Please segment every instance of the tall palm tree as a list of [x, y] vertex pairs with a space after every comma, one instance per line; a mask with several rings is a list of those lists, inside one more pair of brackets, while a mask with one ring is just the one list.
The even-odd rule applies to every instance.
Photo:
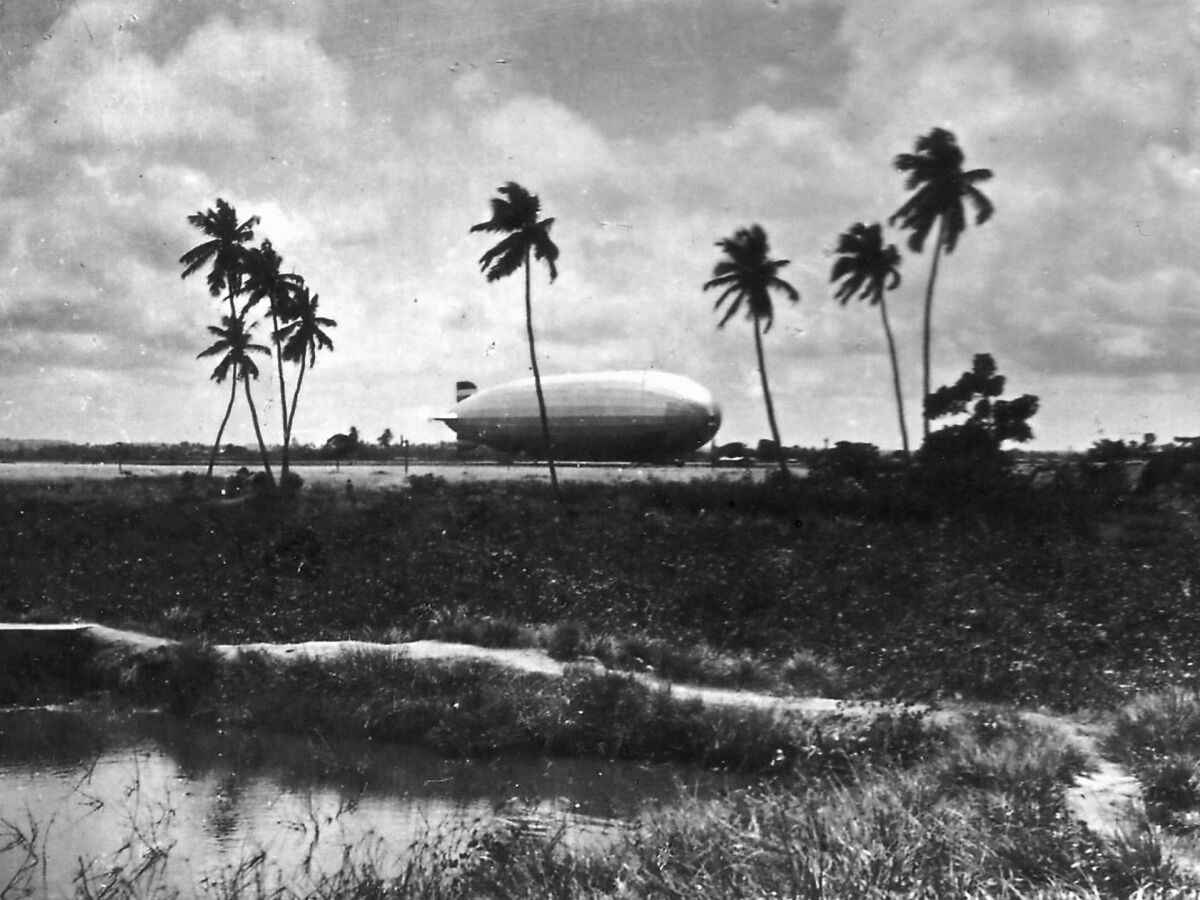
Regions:
[[471, 226], [470, 233], [481, 231], [508, 235], [480, 257], [480, 265], [489, 283], [506, 277], [523, 266], [525, 273], [525, 306], [527, 335], [538, 403], [544, 449], [547, 459], [553, 493], [558, 498], [558, 485], [551, 437], [535, 347], [531, 300], [531, 256], [547, 263], [552, 283], [557, 277], [555, 262], [560, 252], [549, 236], [553, 218], [539, 220], [540, 208], [539, 198], [514, 182], [508, 182], [497, 190], [503, 196], [491, 199], [492, 215], [490, 220]]
[[770, 292], [779, 289], [793, 303], [800, 299], [799, 291], [776, 275], [790, 261], [770, 259], [767, 235], [760, 225], [755, 224], [746, 229], [740, 229], [731, 237], [720, 240], [716, 244], [727, 256], [714, 267], [713, 278], [704, 284], [703, 289], [724, 288], [713, 307], [718, 310], [727, 298], [733, 298], [717, 326], [722, 327], [745, 303], [747, 314], [753, 323], [757, 361], [770, 429], [779, 453], [779, 462], [782, 474], [788, 476], [786, 455], [780, 436], [768, 383], [762, 344], [762, 334], [771, 329], [774, 312]]
[[281, 459], [281, 476], [286, 484], [289, 469], [289, 417], [282, 353], [279, 344], [280, 320], [288, 321], [293, 317], [294, 295], [303, 284], [303, 280], [299, 275], [281, 273], [282, 258], [274, 250], [270, 240], [265, 238], [259, 247], [249, 248], [244, 255], [245, 289], [248, 296], [243, 308], [243, 314], [265, 298], [267, 302], [276, 351], [275, 358], [279, 388], [283, 445]]
[[209, 467], [210, 476], [213, 461], [233, 405], [238, 379], [243, 384], [268, 481], [273, 487], [275, 482], [260, 427], [256, 409], [249, 386], [250, 378], [258, 378], [259, 370], [250, 353], [270, 354], [269, 349], [265, 346], [253, 343], [251, 333], [255, 325], [246, 326], [243, 316], [222, 316], [222, 326], [208, 326], [208, 332], [218, 339], [206, 349], [198, 354], [197, 359], [223, 354], [211, 376], [212, 380], [221, 383], [232, 373], [230, 400], [220, 428]]
[[980, 226], [990, 218], [994, 210], [992, 203], [975, 185], [991, 178], [993, 173], [988, 169], [963, 170], [964, 155], [952, 132], [935, 127], [929, 134], [917, 138], [914, 153], [899, 154], [893, 162], [897, 171], [908, 172], [905, 188], [915, 192], [889, 219], [889, 223], [912, 231], [907, 245], [914, 252], [921, 253], [925, 242], [936, 221], [938, 226], [925, 300], [923, 338], [923, 434], [928, 437], [930, 419], [924, 402], [931, 392], [930, 354], [932, 301], [941, 250], [951, 254], [966, 226], [964, 200], [968, 200], [976, 212], [975, 224]]
[[875, 223], [868, 227], [861, 223], [856, 223], [840, 236], [836, 251], [838, 257], [833, 266], [830, 278], [831, 282], [841, 282], [834, 296], [843, 306], [856, 297], [879, 306], [891, 360], [892, 374], [904, 455], [907, 461], [910, 457], [910, 447], [905, 417], [897, 350], [887, 311], [885, 292], [900, 286], [901, 277], [898, 269], [901, 259], [896, 247], [891, 244], [884, 247], [881, 224]]
[[215, 208], [188, 216], [188, 222], [200, 230], [208, 239], [184, 253], [178, 261], [185, 267], [180, 276], [185, 279], [207, 264], [212, 264], [206, 280], [213, 298], [227, 291], [231, 317], [237, 318], [234, 297], [241, 291], [241, 280], [244, 269], [245, 245], [254, 239], [254, 228], [260, 221], [258, 216], [252, 216], [239, 224], [236, 209], [219, 197]]
[[300, 284], [291, 296], [291, 321], [275, 332], [274, 338], [280, 349], [279, 354], [284, 360], [298, 364], [299, 370], [285, 425], [284, 442], [286, 447], [290, 442], [299, 395], [307, 368], [315, 363], [317, 349], [324, 348], [332, 351], [335, 345], [323, 329], [337, 326], [336, 321], [318, 315], [319, 295], [310, 293], [306, 285]]

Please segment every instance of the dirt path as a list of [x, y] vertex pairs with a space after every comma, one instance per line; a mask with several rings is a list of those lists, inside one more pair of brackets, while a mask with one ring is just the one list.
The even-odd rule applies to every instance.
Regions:
[[[1090, 764], [1090, 771], [1076, 780], [1066, 797], [1070, 811], [1091, 830], [1107, 838], [1129, 835], [1144, 827], [1141, 786], [1127, 770], [1102, 755], [1096, 730], [1062, 716], [1023, 711], [1021, 718], [1035, 727], [1057, 733], [1063, 741], [1077, 748]], [[391, 644], [346, 640], [285, 644], [263, 643], [215, 645], [216, 652], [229, 659], [243, 652], [256, 652], [281, 661], [306, 657], [319, 660], [362, 654], [377, 654], [435, 661], [479, 661], [517, 671], [560, 677], [568, 665], [592, 665], [603, 671], [601, 662], [563, 663], [536, 649], [503, 649], [429, 640]], [[44, 660], [57, 665], [70, 664], [73, 656], [91, 654], [95, 659], [127, 659], [172, 646], [172, 641], [94, 624], [34, 625], [0, 623], [0, 659]], [[771, 710], [808, 717], [837, 715], [867, 717], [900, 709], [892, 704], [805, 697], [782, 697], [756, 692], [671, 683], [647, 674], [625, 673], [654, 689], [664, 689], [682, 700], [698, 699], [706, 705], [729, 708]], [[970, 709], [905, 705], [908, 712], [924, 712], [937, 724], [952, 726], [964, 720]]]

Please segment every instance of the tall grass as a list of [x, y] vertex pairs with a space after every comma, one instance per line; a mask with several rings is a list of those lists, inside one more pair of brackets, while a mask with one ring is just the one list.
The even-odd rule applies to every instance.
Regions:
[[562, 678], [510, 671], [485, 662], [413, 660], [402, 656], [363, 655], [320, 661], [305, 658], [281, 664], [257, 653], [244, 653], [218, 670], [210, 690], [196, 695], [193, 713], [231, 724], [295, 732], [361, 736], [384, 740], [417, 740], [449, 754], [468, 756], [511, 751], [670, 761], [749, 772], [846, 771], [853, 762], [871, 759], [905, 764], [933, 751], [945, 735], [918, 714], [902, 711], [866, 719], [833, 717], [812, 723], [777, 710], [707, 707], [698, 700], [678, 699], [667, 689], [653, 689], [632, 677], [581, 666], [569, 666]]
[[1194, 831], [1200, 807], [1200, 692], [1193, 688], [1171, 687], [1163, 691], [1138, 697], [1119, 713], [1106, 744], [1108, 751], [1131, 768], [1142, 783], [1146, 807], [1152, 821], [1182, 831]]
[[[861, 898], [1115, 898], [1196, 896], [1200, 882], [1170, 863], [1153, 831], [1107, 842], [1090, 835], [1066, 814], [1063, 789], [1080, 764], [1041, 734], [1007, 720], [987, 734], [966, 732], [908, 768], [862, 762], [849, 771], [776, 778], [705, 803], [693, 802], [641, 816], [601, 850], [573, 849], [554, 822], [539, 828], [522, 819], [460, 824], [446, 831], [427, 834], [402, 849], [378, 845], [346, 849], [341, 867], [332, 872], [276, 871], [267, 855], [253, 852], [195, 894], [227, 898], [358, 897], [492, 898], [657, 897], [690, 898], [734, 897]], [[109, 897], [145, 896], [147, 881], [106, 879], [103, 872], [91, 872], [80, 894], [99, 897], [98, 885], [116, 884]]]

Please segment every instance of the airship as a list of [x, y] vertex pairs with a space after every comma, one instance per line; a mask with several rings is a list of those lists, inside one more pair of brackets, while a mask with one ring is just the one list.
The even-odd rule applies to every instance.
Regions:
[[[701, 447], [717, 433], [722, 415], [710, 392], [687, 377], [658, 371], [607, 371], [594, 373], [550, 375], [541, 380], [555, 459], [569, 460], [644, 461], [675, 458]], [[461, 445], [482, 444], [507, 455], [543, 456], [543, 438], [534, 378], [527, 378], [482, 390], [466, 380], [457, 383], [455, 410], [437, 418], [455, 432]]]

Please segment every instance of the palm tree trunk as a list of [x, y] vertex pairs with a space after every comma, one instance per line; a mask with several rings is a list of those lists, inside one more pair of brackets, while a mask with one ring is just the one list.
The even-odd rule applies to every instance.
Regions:
[[944, 215], [939, 217], [939, 224], [925, 300], [923, 334], [923, 389], [922, 404], [923, 438], [927, 439], [930, 432], [930, 421], [927, 409], [927, 399], [932, 392], [931, 381], [931, 320], [933, 296], [940, 256], [945, 236], [946, 220]]
[[755, 344], [761, 383], [772, 437], [776, 445], [781, 472], [785, 478], [789, 475], [785, 453], [776, 420], [766, 372], [759, 319], [753, 316]]
[[272, 324], [272, 337], [274, 345], [274, 352], [279, 380], [279, 387], [281, 408], [283, 443], [281, 462], [281, 479], [286, 485], [289, 468], [289, 408], [287, 402], [284, 375], [284, 370], [282, 364], [281, 346], [278, 336], [278, 318], [273, 308], [271, 312]]
[[880, 295], [879, 300], [882, 321], [888, 345], [891, 363], [894, 391], [897, 405], [904, 457], [906, 462], [911, 461], [910, 446], [905, 417], [901, 384], [901, 379], [895, 342], [888, 315], [884, 298]]
[[524, 265], [525, 271], [525, 305], [527, 332], [530, 349], [531, 365], [534, 376], [536, 393], [538, 401], [544, 447], [547, 459], [553, 495], [556, 501], [559, 499], [559, 490], [547, 413], [535, 349], [534, 333], [532, 324], [530, 248], [526, 248]]
[[290, 444], [295, 414], [299, 395], [307, 366], [307, 354], [301, 360], [299, 375], [295, 386], [291, 403], [288, 409], [288, 414], [285, 425], [285, 443]]
[[264, 442], [256, 409], [252, 398], [248, 378], [243, 378], [246, 398], [248, 403], [266, 474], [271, 487], [275, 487], [275, 481]]
[[231, 392], [229, 401], [214, 444], [212, 452], [210, 456], [206, 477], [211, 479], [221, 440], [232, 410], [236, 397], [236, 387], [238, 380], [236, 362], [232, 368]]
[[228, 300], [230, 307], [230, 318], [237, 318], [236, 307], [234, 301], [235, 296], [240, 292], [240, 279], [233, 271], [226, 274], [229, 289]]

